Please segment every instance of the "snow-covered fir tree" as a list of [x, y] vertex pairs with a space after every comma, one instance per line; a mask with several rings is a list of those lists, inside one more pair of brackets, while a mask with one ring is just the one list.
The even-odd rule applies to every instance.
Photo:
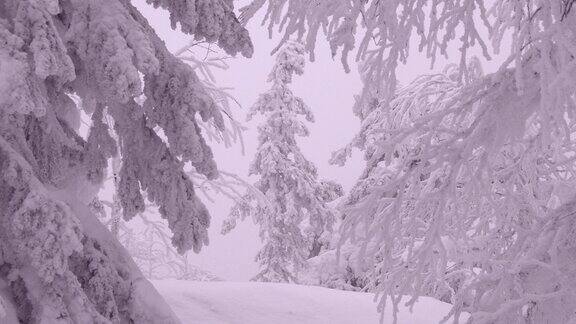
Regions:
[[[223, 118], [193, 70], [171, 54], [139, 11], [128, 0], [1, 0], [0, 5], [0, 252], [0, 279], [5, 284], [22, 323], [177, 323], [177, 319], [111, 233], [101, 225], [89, 206], [104, 178], [108, 158], [120, 154], [122, 166], [118, 172], [118, 196], [125, 219], [129, 219], [144, 209], [143, 190], [167, 221], [172, 233], [172, 243], [181, 252], [191, 249], [197, 251], [207, 243], [208, 212], [195, 194], [193, 184], [182, 167], [187, 163], [210, 179], [218, 173], [211, 152], [201, 134], [196, 118], [213, 121], [217, 127], [223, 127]], [[172, 26], [196, 38], [218, 43], [229, 54], [252, 55], [252, 46], [247, 34], [234, 15], [231, 1], [171, 1], [149, 0], [152, 5], [169, 10]], [[79, 131], [79, 108], [92, 119], [87, 137], [82, 137]], [[113, 118], [117, 145], [105, 121], [106, 116]], [[134, 100], [143, 93], [146, 99], [141, 105]], [[162, 129], [166, 142], [156, 133], [155, 128]], [[79, 96], [82, 105], [76, 105], [71, 96]]]
[[265, 198], [260, 200], [253, 193], [246, 195], [245, 201], [233, 207], [230, 218], [224, 224], [224, 233], [235, 226], [237, 218], [243, 218], [249, 215], [260, 227], [260, 236], [265, 244], [255, 259], [260, 263], [261, 271], [253, 280], [279, 282], [295, 282], [299, 271], [305, 267], [305, 261], [310, 257], [318, 254], [322, 245], [326, 243], [326, 236], [331, 232], [334, 221], [334, 212], [327, 204], [343, 194], [339, 184], [329, 181], [319, 181], [316, 167], [304, 157], [296, 141], [297, 136], [304, 137], [310, 134], [301, 117], [310, 122], [314, 121], [312, 112], [302, 99], [295, 96], [289, 88], [293, 75], [303, 73], [305, 61], [303, 45], [297, 42], [288, 42], [276, 56], [276, 62], [267, 80], [273, 85], [268, 91], [261, 95], [249, 113], [249, 119], [258, 114], [264, 115], [265, 121], [259, 128], [259, 143], [257, 153], [250, 167], [250, 174], [260, 176], [254, 186]]

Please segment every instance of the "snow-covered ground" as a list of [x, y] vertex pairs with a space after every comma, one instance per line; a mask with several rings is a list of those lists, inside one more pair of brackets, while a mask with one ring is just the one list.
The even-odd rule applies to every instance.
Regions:
[[[373, 300], [373, 294], [336, 290], [312, 286], [248, 282], [205, 282], [170, 280], [152, 281], [159, 292], [184, 324], [351, 324], [379, 323], [380, 315], [376, 310], [376, 305]], [[398, 324], [429, 324], [438, 323], [449, 310], [450, 305], [428, 297], [421, 297], [411, 313], [408, 308], [401, 308]], [[0, 281], [0, 324], [17, 324], [14, 306], [4, 293], [4, 287]], [[392, 323], [391, 312], [386, 312], [384, 323]], [[462, 323], [466, 318], [461, 317]]]
[[[247, 282], [203, 282], [168, 280], [152, 282], [184, 324], [199, 323], [216, 324], [350, 324], [379, 323], [380, 315], [376, 310], [373, 294], [336, 290], [311, 286]], [[421, 297], [411, 313], [408, 308], [401, 308], [398, 324], [424, 324], [439, 323], [451, 306], [429, 297]], [[392, 323], [392, 316], [390, 312], [385, 315], [384, 323]]]

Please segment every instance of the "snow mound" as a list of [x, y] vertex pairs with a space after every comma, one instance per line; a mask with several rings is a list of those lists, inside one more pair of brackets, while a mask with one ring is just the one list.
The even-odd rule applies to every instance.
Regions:
[[[168, 280], [153, 281], [152, 283], [184, 324], [193, 323], [220, 324], [294, 324], [348, 324], [379, 323], [380, 315], [377, 311], [373, 294], [329, 289], [320, 287], [270, 283], [248, 282], [203, 282]], [[407, 308], [401, 308], [397, 324], [422, 324], [439, 323], [450, 310], [450, 305], [429, 297], [421, 297], [414, 307], [412, 312]], [[392, 323], [391, 309], [387, 308], [383, 323]]]

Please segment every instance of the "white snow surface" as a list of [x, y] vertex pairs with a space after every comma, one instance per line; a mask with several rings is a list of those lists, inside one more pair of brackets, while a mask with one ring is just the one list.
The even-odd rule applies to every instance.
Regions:
[[[348, 324], [379, 323], [380, 315], [377, 311], [373, 294], [338, 290], [319, 287], [272, 283], [248, 282], [204, 282], [169, 280], [152, 281], [154, 285], [184, 324], [196, 323], [217, 324], [271, 324]], [[439, 323], [449, 311], [450, 305], [429, 297], [421, 297], [411, 311], [408, 307], [401, 307], [397, 324], [424, 324]], [[387, 306], [383, 323], [392, 323], [391, 306]], [[460, 316], [460, 322], [465, 322], [466, 316]]]

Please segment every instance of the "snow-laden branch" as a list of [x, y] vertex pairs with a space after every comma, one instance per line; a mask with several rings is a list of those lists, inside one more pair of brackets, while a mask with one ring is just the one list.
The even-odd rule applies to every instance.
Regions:
[[[399, 295], [433, 295], [454, 303], [453, 314], [471, 312], [473, 323], [514, 322], [524, 318], [563, 322], [572, 315], [558, 309], [571, 309], [574, 298], [574, 283], [569, 280], [576, 273], [565, 255], [574, 243], [572, 210], [559, 222], [555, 215], [570, 208], [574, 190], [566, 191], [566, 187], [574, 186], [574, 122], [571, 111], [574, 106], [572, 85], [564, 84], [564, 92], [555, 92], [554, 107], [542, 101], [540, 53], [536, 52], [523, 62], [522, 68], [504, 70], [485, 76], [478, 75], [463, 85], [448, 74], [422, 76], [399, 90], [389, 105], [374, 106], [366, 112], [361, 131], [352, 144], [366, 151], [367, 168], [344, 205], [343, 240], [350, 240], [358, 245], [358, 253], [370, 268], [368, 289], [382, 293], [381, 310], [390, 296], [396, 309]], [[519, 77], [523, 80], [520, 92]]]

